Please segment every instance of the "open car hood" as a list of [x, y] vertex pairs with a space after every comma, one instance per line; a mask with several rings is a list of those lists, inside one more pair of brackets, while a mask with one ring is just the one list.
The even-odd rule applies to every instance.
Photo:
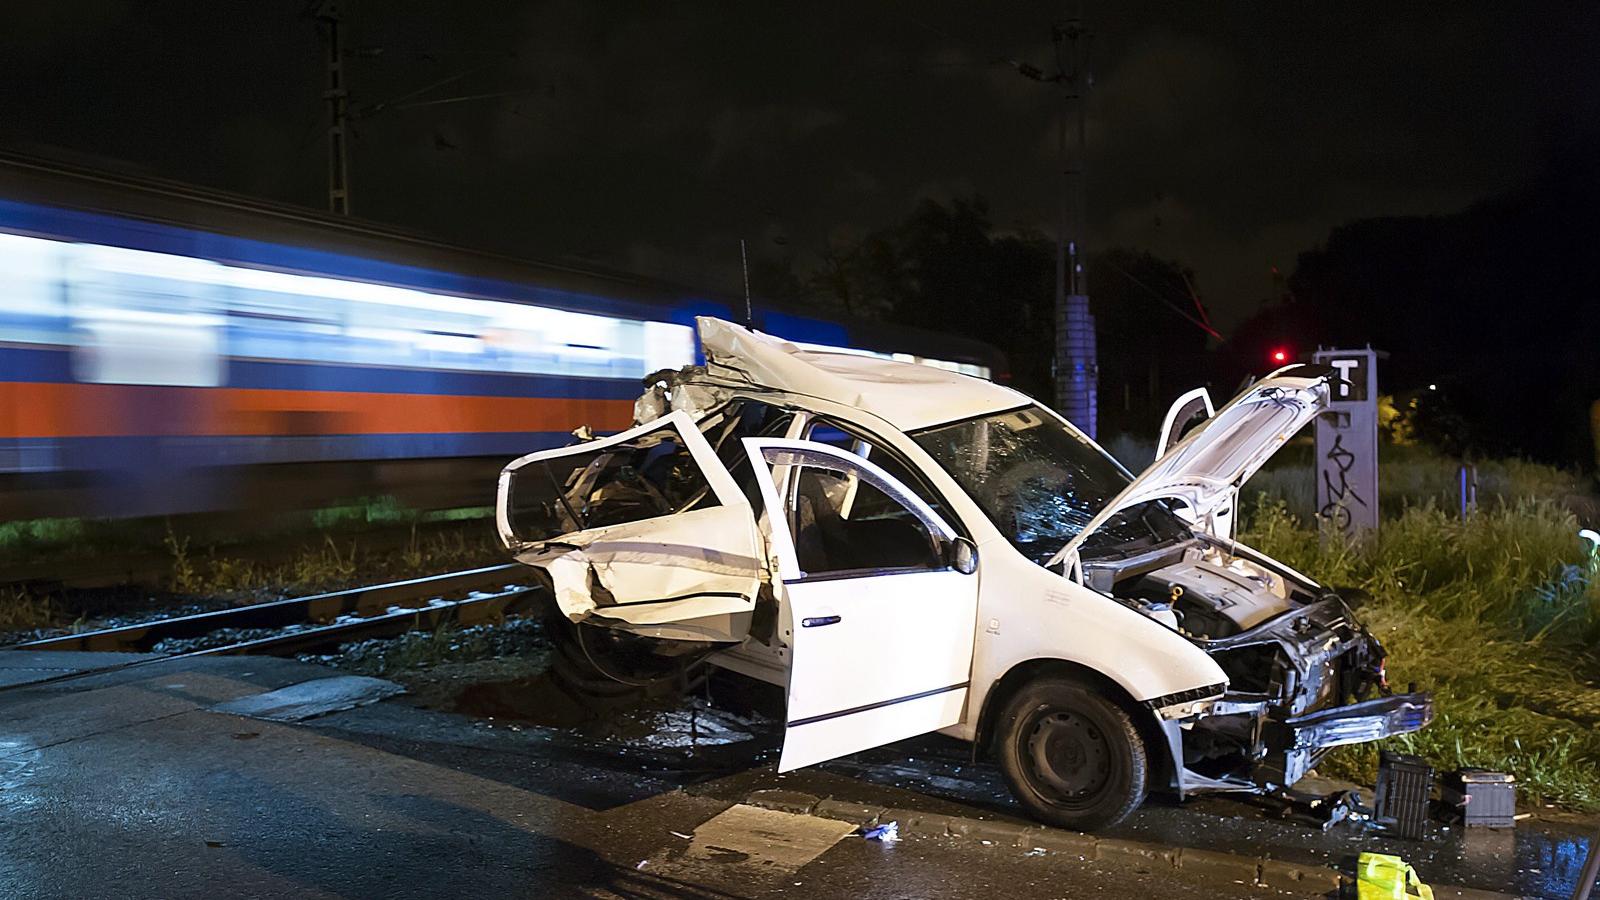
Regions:
[[1153, 499], [1171, 499], [1186, 505], [1196, 522], [1202, 521], [1221, 506], [1232, 501], [1237, 489], [1300, 429], [1327, 408], [1330, 380], [1338, 375], [1332, 367], [1304, 364], [1282, 367], [1246, 389], [1205, 422], [1193, 430], [1129, 484], [1047, 563], [1047, 567], [1075, 557], [1083, 543], [1119, 511]]

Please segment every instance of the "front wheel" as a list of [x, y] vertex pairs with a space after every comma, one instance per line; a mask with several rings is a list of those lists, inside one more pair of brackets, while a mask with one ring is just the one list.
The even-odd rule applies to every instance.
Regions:
[[1054, 825], [1087, 832], [1121, 822], [1142, 803], [1147, 789], [1148, 767], [1145, 745], [1126, 712], [1091, 688], [1066, 678], [1043, 678], [1024, 685], [1005, 706], [995, 732], [1000, 767], [1013, 795], [1033, 818]]

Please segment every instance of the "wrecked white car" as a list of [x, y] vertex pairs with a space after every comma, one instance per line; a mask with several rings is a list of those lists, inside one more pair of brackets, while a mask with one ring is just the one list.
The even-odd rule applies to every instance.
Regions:
[[703, 650], [711, 663], [787, 689], [781, 772], [937, 729], [994, 755], [1019, 803], [1040, 820], [1083, 830], [1114, 824], [1136, 808], [1153, 785], [1177, 791], [1273, 791], [1295, 783], [1329, 748], [1418, 730], [1434, 715], [1427, 694], [1392, 694], [1385, 681], [1383, 650], [1334, 591], [1232, 539], [1232, 516], [1240, 487], [1276, 449], [1325, 408], [1331, 369], [1302, 365], [1283, 368], [1255, 384], [1185, 435], [1162, 435], [1160, 459], [1136, 479], [1063, 418], [1015, 391], [977, 378], [855, 354], [804, 349], [721, 320], [698, 321], [706, 365], [660, 377], [636, 405], [640, 425], [622, 434], [518, 458], [500, 475], [498, 531], [517, 559], [544, 572], [559, 610], [571, 621], [645, 636], [667, 656]]

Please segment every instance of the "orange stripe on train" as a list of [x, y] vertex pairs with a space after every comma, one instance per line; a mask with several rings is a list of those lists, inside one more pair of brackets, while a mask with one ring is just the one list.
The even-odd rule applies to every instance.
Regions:
[[587, 423], [600, 432], [627, 428], [633, 418], [631, 401], [607, 399], [434, 395], [419, 394], [12, 382], [0, 382], [0, 438], [49, 438], [122, 436], [379, 434], [438, 433], [559, 432]]

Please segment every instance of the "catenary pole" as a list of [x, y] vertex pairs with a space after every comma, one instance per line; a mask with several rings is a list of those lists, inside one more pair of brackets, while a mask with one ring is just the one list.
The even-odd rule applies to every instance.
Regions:
[[327, 81], [323, 97], [326, 103], [328, 118], [328, 175], [327, 182], [329, 211], [337, 215], [350, 215], [348, 126], [349, 122], [348, 93], [344, 81], [340, 27], [341, 19], [337, 4], [331, 0], [326, 0], [317, 8], [316, 17], [326, 26], [327, 46], [326, 69]]

